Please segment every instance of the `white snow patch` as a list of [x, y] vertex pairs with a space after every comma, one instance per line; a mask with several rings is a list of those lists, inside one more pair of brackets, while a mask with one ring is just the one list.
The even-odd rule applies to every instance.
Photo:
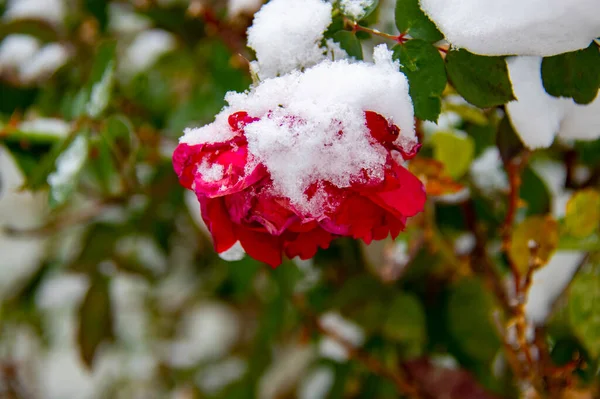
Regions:
[[273, 362], [261, 377], [258, 384], [257, 395], [257, 399], [274, 399], [282, 397], [284, 393], [291, 391], [306, 369], [314, 357], [314, 350], [313, 346], [291, 345], [282, 348], [275, 352]]
[[86, 276], [74, 274], [61, 274], [47, 278], [42, 285], [35, 298], [36, 302], [38, 308], [44, 310], [59, 310], [65, 308], [74, 308], [80, 303], [86, 293], [89, 286], [89, 282]]
[[46, 78], [54, 73], [68, 61], [69, 57], [69, 52], [64, 45], [57, 43], [52, 43], [44, 46], [36, 53], [30, 61], [22, 65], [20, 69], [20, 78], [25, 82], [30, 82]]
[[218, 254], [220, 258], [226, 261], [232, 262], [234, 261], [238, 261], [243, 259], [246, 253], [243, 248], [239, 241], [237, 241], [231, 248], [226, 251], [223, 252]]
[[340, 0], [340, 6], [344, 13], [346, 15], [357, 21], [361, 20], [365, 15], [366, 10], [373, 6], [376, 0]]
[[116, 3], [111, 2], [109, 5], [109, 21], [108, 28], [111, 32], [122, 35], [134, 34], [150, 28], [152, 26], [152, 22], [150, 19], [135, 12], [128, 4]]
[[600, 97], [596, 98], [592, 103], [585, 105], [576, 104], [572, 99], [553, 97], [546, 92], [543, 86], [541, 74], [542, 57], [512, 57], [507, 60], [510, 77], [517, 100], [507, 104], [507, 112], [514, 127], [525, 145], [532, 149], [550, 147], [556, 135], [563, 139], [593, 140], [600, 137]]
[[[348, 342], [357, 347], [362, 345], [365, 339], [365, 334], [361, 327], [343, 318], [339, 313], [329, 312], [322, 315], [319, 319], [322, 327], [335, 333]], [[348, 360], [349, 355], [345, 347], [331, 337], [323, 337], [319, 343], [319, 352], [322, 357], [331, 359], [338, 362], [344, 362]]]
[[65, 18], [66, 10], [64, 0], [9, 0], [6, 11], [3, 16], [5, 20], [10, 21], [22, 19], [37, 19], [42, 20], [54, 25], [58, 25], [62, 24]]
[[401, 129], [397, 144], [408, 150], [414, 146], [417, 140], [414, 131], [413, 111], [406, 78], [391, 59], [391, 54], [384, 45], [377, 47], [374, 54], [375, 64], [361, 62], [351, 63], [345, 60], [332, 62], [325, 61], [302, 73], [297, 71], [284, 76], [265, 80], [246, 93], [228, 93], [226, 99], [229, 104], [216, 118], [215, 122], [201, 128], [187, 129], [180, 142], [192, 145], [229, 139], [233, 134], [227, 122], [228, 115], [245, 110], [249, 115], [261, 119], [246, 126], [245, 131], [249, 152], [253, 155], [247, 169], [252, 169], [257, 161], [263, 163], [271, 173], [275, 192], [289, 198], [300, 210], [318, 217], [327, 205], [321, 186], [311, 199], [304, 194], [307, 188], [317, 181], [327, 181], [341, 188], [350, 186], [351, 182], [358, 179], [364, 169], [370, 178], [382, 178], [387, 151], [378, 145], [372, 145], [370, 134], [365, 125], [364, 112], [369, 110], [382, 115]]
[[196, 376], [197, 385], [201, 388], [203, 392], [209, 395], [216, 395], [221, 389], [238, 380], [243, 376], [246, 371], [247, 367], [246, 361], [237, 357], [231, 357], [202, 369]]
[[54, 118], [40, 118], [42, 117], [20, 122], [18, 129], [30, 135], [47, 135], [54, 136], [58, 138], [65, 138], [71, 130], [71, 124], [62, 119]]
[[40, 48], [40, 44], [39, 40], [32, 36], [24, 34], [12, 34], [5, 37], [0, 44], [0, 73], [6, 70], [18, 70], [31, 60]]
[[454, 241], [454, 250], [457, 255], [462, 256], [468, 255], [472, 252], [476, 245], [476, 238], [474, 234], [469, 232], [464, 232], [457, 237]]
[[227, 7], [228, 17], [234, 17], [245, 14], [251, 15], [255, 13], [259, 9], [263, 3], [263, 0], [228, 0]]
[[218, 359], [226, 355], [236, 342], [240, 333], [239, 319], [236, 313], [226, 305], [215, 303], [203, 304], [192, 310], [190, 314], [184, 319], [180, 330], [179, 337], [168, 345], [168, 353], [167, 362], [177, 368], [184, 368], [193, 366], [203, 361]]
[[[78, 135], [65, 151], [60, 154], [56, 160], [56, 170], [49, 175], [47, 179], [49, 185], [55, 187], [69, 185], [79, 172], [87, 159], [88, 149], [87, 139], [84, 136]], [[62, 195], [64, 190], [57, 190], [56, 195]], [[58, 203], [62, 203], [64, 200], [56, 198]]]
[[261, 8], [255, 15], [253, 24], [248, 30], [248, 46], [255, 51], [259, 66], [259, 75], [261, 79], [269, 78], [288, 73], [296, 69], [308, 67], [316, 64], [324, 59], [324, 52], [320, 45], [324, 32], [331, 23], [332, 4], [321, 0], [272, 0]]
[[547, 265], [534, 273], [532, 285], [530, 289], [526, 305], [526, 312], [527, 318], [537, 325], [543, 324], [549, 315], [552, 309], [552, 305], [558, 296], [565, 288], [572, 278], [578, 266], [583, 259], [585, 254], [581, 252], [571, 251], [561, 251], [554, 254]]
[[126, 50], [123, 58], [122, 65], [123, 72], [128, 76], [132, 76], [149, 68], [161, 58], [165, 54], [175, 49], [176, 45], [176, 38], [170, 33], [161, 29], [152, 29], [140, 32]]
[[483, 192], [487, 194], [492, 194], [508, 190], [509, 186], [507, 175], [503, 168], [503, 164], [501, 158], [500, 153], [497, 147], [489, 147], [478, 157], [473, 162], [470, 167], [470, 176], [476, 186]]
[[472, 0], [420, 0], [421, 7], [434, 22], [452, 45], [464, 48], [474, 53], [485, 55], [526, 55], [549, 56], [585, 48], [600, 34], [600, 17], [597, 0], [498, 0], [494, 1]]
[[321, 366], [312, 371], [302, 380], [298, 387], [297, 394], [299, 399], [325, 399], [329, 393], [335, 381], [335, 374], [331, 367]]

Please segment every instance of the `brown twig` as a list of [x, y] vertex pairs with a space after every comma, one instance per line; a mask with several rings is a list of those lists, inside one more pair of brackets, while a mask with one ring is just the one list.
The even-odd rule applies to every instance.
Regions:
[[422, 399], [423, 397], [415, 386], [408, 381], [402, 370], [391, 370], [383, 365], [379, 360], [354, 345], [336, 332], [325, 327], [316, 316], [311, 314], [304, 304], [303, 299], [296, 297], [293, 301], [297, 308], [309, 322], [317, 332], [332, 339], [346, 350], [350, 358], [355, 360], [361, 363], [370, 371], [375, 374], [391, 381], [395, 386], [399, 393], [414, 399]]

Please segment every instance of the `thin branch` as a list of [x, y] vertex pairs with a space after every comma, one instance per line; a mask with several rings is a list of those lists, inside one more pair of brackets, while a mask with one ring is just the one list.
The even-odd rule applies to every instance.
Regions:
[[330, 338], [343, 347], [347, 352], [350, 358], [359, 362], [374, 374], [391, 381], [395, 386], [399, 393], [414, 399], [419, 399], [423, 398], [420, 394], [418, 388], [411, 384], [401, 370], [391, 370], [385, 366], [377, 359], [354, 345], [336, 332], [325, 327], [316, 316], [311, 314], [304, 304], [302, 298], [295, 298], [293, 302], [298, 310], [303, 314], [313, 328], [321, 334]]

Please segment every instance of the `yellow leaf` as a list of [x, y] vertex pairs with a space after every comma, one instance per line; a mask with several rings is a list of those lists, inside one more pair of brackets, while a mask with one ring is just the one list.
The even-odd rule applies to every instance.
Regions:
[[512, 261], [522, 273], [526, 273], [532, 260], [532, 246], [537, 247], [535, 253], [542, 266], [546, 264], [557, 247], [559, 237], [558, 228], [558, 224], [555, 220], [548, 216], [533, 216], [526, 219], [513, 230], [511, 237], [511, 245], [509, 249], [509, 256]]
[[565, 224], [566, 229], [569, 234], [574, 237], [581, 238], [587, 237], [596, 231], [600, 223], [600, 193], [592, 189], [587, 189], [576, 192], [568, 202], [566, 207]]

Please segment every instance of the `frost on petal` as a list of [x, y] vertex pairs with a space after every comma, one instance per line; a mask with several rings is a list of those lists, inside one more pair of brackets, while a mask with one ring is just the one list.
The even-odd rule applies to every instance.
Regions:
[[526, 146], [532, 149], [549, 147], [557, 134], [564, 139], [570, 139], [593, 140], [600, 137], [600, 99], [598, 98], [590, 104], [584, 105], [576, 104], [572, 99], [553, 97], [546, 92], [543, 86], [541, 74], [542, 57], [527, 57], [512, 57], [507, 60], [510, 77], [517, 100], [507, 104], [506, 108], [512, 124]]
[[332, 21], [332, 4], [321, 0], [272, 0], [261, 8], [255, 15], [253, 24], [248, 30], [248, 46], [255, 51], [259, 66], [259, 76], [264, 79], [293, 71], [292, 70], [311, 66], [325, 59], [324, 50], [320, 46], [325, 31]]
[[438, 27], [452, 45], [464, 48], [474, 53], [485, 55], [526, 55], [549, 56], [585, 48], [589, 46], [592, 40], [600, 35], [600, 17], [597, 0], [498, 0], [494, 1], [480, 0], [420, 0], [421, 7]]

